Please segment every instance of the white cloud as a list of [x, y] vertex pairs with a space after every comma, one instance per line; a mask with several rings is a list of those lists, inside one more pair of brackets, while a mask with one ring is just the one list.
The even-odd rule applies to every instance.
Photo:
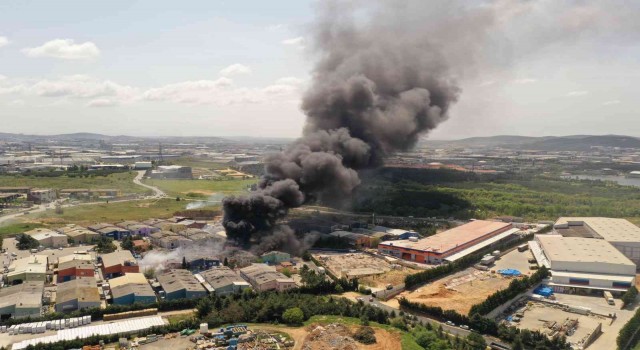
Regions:
[[8, 79], [7, 78], [7, 77], [1, 74], [0, 75], [0, 81]]
[[21, 51], [28, 57], [49, 57], [61, 59], [75, 60], [96, 58], [100, 55], [100, 51], [96, 45], [92, 42], [86, 42], [79, 44], [75, 44], [73, 39], [56, 39], [45, 43], [41, 46], [30, 48], [26, 48]]
[[603, 104], [601, 105], [606, 106], [619, 104], [622, 102], [619, 100], [610, 100], [612, 101], [607, 101], [603, 102]]
[[295, 46], [304, 46], [305, 42], [305, 39], [302, 37], [295, 37], [297, 38], [292, 38], [283, 40], [282, 43], [282, 44], [286, 45]]
[[267, 30], [272, 31], [276, 31], [283, 30], [287, 28], [287, 25], [283, 24], [274, 24], [267, 27]]
[[8, 103], [9, 105], [14, 106], [21, 106], [25, 104], [25, 101], [21, 99], [15, 99]]
[[276, 82], [276, 84], [295, 85], [300, 86], [298, 85], [302, 85], [304, 82], [304, 80], [299, 78], [290, 76], [291, 77], [285, 77], [279, 78]]
[[0, 48], [8, 45], [10, 42], [7, 37], [1, 36], [0, 37]]
[[484, 87], [489, 86], [495, 84], [495, 81], [486, 81], [479, 84], [480, 87]]
[[583, 96], [588, 94], [588, 91], [572, 91], [567, 94], [567, 97], [576, 97]]
[[519, 84], [529, 84], [537, 82], [537, 79], [529, 78], [521, 78], [523, 79], [518, 79], [514, 80], [514, 83]]
[[244, 74], [250, 74], [252, 71], [250, 67], [242, 64], [237, 63], [228, 66], [221, 70], [219, 71], [220, 75], [225, 76], [230, 76]]
[[176, 103], [193, 104], [230, 104], [234, 99], [233, 81], [225, 77], [214, 80], [185, 81], [150, 89], [144, 92], [143, 99], [154, 101], [168, 101]]
[[103, 98], [99, 98], [101, 99], [96, 99], [92, 100], [87, 103], [87, 107], [109, 107], [114, 106], [117, 104], [114, 100]]

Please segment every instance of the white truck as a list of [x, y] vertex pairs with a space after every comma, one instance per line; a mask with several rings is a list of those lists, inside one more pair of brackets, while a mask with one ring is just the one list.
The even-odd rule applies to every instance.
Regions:
[[610, 305], [615, 305], [615, 302], [611, 293], [612, 292], [606, 291], [604, 291], [604, 297]]

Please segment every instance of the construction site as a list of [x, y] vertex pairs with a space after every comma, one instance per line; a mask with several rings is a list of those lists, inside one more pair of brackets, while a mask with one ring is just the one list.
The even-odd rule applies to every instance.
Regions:
[[352, 327], [342, 324], [333, 323], [325, 325], [312, 325], [306, 328], [307, 334], [301, 348], [303, 350], [354, 350], [358, 349], [367, 350], [401, 350], [402, 348], [399, 334], [392, 333], [382, 329], [374, 328], [376, 341], [375, 343], [366, 345], [358, 342], [353, 338], [353, 333], [357, 327]]

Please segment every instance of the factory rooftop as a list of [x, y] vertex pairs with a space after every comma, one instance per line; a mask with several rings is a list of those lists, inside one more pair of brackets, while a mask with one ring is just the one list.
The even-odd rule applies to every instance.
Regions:
[[114, 299], [117, 299], [126, 295], [133, 294], [139, 297], [156, 297], [155, 293], [149, 284], [145, 283], [146, 284], [129, 283], [131, 284], [126, 284], [115, 287], [111, 287], [111, 292]]
[[490, 235], [498, 231], [503, 231], [511, 227], [510, 223], [480, 220], [476, 220], [437, 234], [416, 241], [408, 240], [389, 241], [383, 242], [380, 244], [415, 250], [441, 253], [445, 253], [458, 247]]
[[601, 238], [610, 242], [640, 242], [640, 227], [637, 226], [625, 219], [600, 217], [561, 217], [556, 222], [554, 226], [557, 232], [565, 236], [576, 236], [597, 238]]
[[44, 287], [44, 281], [26, 281], [20, 284], [0, 289], [0, 309], [16, 305], [20, 305], [23, 307], [40, 307], [42, 304], [42, 299]]
[[576, 237], [563, 237], [559, 235], [536, 235], [536, 239], [540, 245], [551, 264], [551, 268], [554, 269], [554, 264], [570, 262], [584, 264], [598, 264], [602, 266], [608, 265], [621, 267], [624, 266], [635, 272], [635, 264], [631, 261], [613, 246], [605, 240]]
[[227, 286], [231, 284], [246, 284], [246, 281], [236, 272], [227, 267], [224, 266], [215, 268], [200, 272], [199, 275], [215, 290]]
[[8, 277], [18, 274], [23, 273], [38, 273], [45, 274], [47, 270], [47, 262], [48, 260], [46, 255], [34, 255], [19, 259], [13, 261], [10, 265], [9, 270]]
[[178, 269], [166, 271], [157, 276], [158, 281], [166, 293], [168, 294], [184, 289], [188, 291], [204, 291], [203, 287], [194, 276], [190, 271], [186, 270]]
[[90, 302], [100, 302], [100, 295], [97, 287], [95, 278], [91, 277], [78, 277], [78, 278], [62, 283], [57, 286], [56, 303], [62, 303], [77, 299], [77, 300], [85, 303]]
[[109, 282], [110, 287], [113, 289], [117, 287], [129, 284], [148, 284], [147, 280], [143, 273], [126, 273], [122, 276], [110, 279]]

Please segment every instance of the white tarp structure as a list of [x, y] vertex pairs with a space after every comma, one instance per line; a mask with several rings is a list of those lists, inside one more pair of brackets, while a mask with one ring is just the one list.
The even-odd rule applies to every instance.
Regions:
[[150, 328], [156, 326], [163, 326], [165, 323], [160, 315], [142, 318], [132, 319], [100, 324], [77, 328], [60, 330], [54, 335], [26, 340], [13, 344], [12, 349], [24, 349], [30, 345], [35, 345], [39, 343], [53, 343], [65, 340], [73, 340], [77, 338], [82, 339], [88, 338], [94, 335], [101, 335], [124, 334], [132, 333]]

